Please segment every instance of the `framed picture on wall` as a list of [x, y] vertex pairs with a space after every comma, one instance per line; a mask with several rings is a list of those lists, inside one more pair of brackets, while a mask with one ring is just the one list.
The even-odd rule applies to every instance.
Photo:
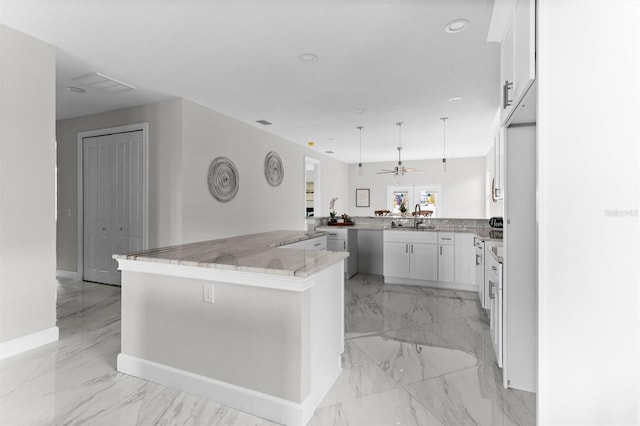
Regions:
[[370, 207], [370, 190], [368, 189], [356, 189], [356, 207]]

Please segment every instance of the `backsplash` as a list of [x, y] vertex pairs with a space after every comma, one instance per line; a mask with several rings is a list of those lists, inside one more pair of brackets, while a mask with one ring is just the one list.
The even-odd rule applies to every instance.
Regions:
[[[475, 229], [490, 229], [488, 219], [467, 219], [445, 218], [422, 218], [424, 226], [434, 226], [440, 229], [463, 230], [470, 228]], [[391, 222], [395, 222], [395, 224], [410, 227], [414, 225], [414, 217], [389, 216], [375, 217], [368, 216], [362, 217], [355, 217], [350, 217], [356, 226], [369, 226], [375, 228], [383, 228], [392, 226]], [[323, 226], [327, 225], [329, 217], [316, 217], [314, 218], [306, 218], [306, 231], [311, 231], [315, 230], [317, 226]]]

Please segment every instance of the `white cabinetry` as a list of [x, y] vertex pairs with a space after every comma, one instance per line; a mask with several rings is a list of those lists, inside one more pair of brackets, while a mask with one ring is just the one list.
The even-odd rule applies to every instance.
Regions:
[[438, 248], [439, 252], [438, 261], [438, 281], [448, 283], [454, 283], [454, 234], [446, 232], [438, 232]]
[[503, 291], [502, 266], [491, 252], [486, 260], [489, 265], [489, 273], [486, 278], [488, 284], [490, 329], [490, 334], [496, 356], [497, 362], [501, 368], [503, 365]]
[[327, 250], [336, 251], [349, 252], [349, 257], [344, 260], [344, 268], [345, 276], [347, 279], [358, 273], [358, 255], [357, 232], [358, 231], [345, 228], [329, 227], [318, 227], [318, 230], [327, 232]]
[[537, 261], [536, 202], [536, 125], [510, 127], [506, 128], [505, 153], [506, 164], [505, 195], [504, 257], [504, 376], [505, 386], [536, 392], [537, 364]]
[[439, 232], [398, 230], [384, 230], [383, 272], [386, 283], [421, 285], [459, 290], [477, 291], [477, 286], [475, 278], [476, 268], [476, 255], [473, 234], [469, 233]]
[[508, 2], [496, 3], [496, 7], [512, 7], [506, 14], [508, 18], [505, 25], [501, 43], [501, 83], [502, 87], [501, 104], [501, 124], [508, 121], [516, 105], [518, 105], [527, 91], [531, 86], [536, 77], [535, 68], [535, 0], [516, 0], [512, 3]]
[[454, 233], [454, 282], [459, 283], [476, 286], [476, 257], [475, 238], [473, 234], [469, 233]]
[[384, 237], [383, 270], [385, 282], [400, 283], [415, 283], [411, 280], [431, 281], [437, 279], [438, 270], [437, 243], [437, 233], [431, 232], [391, 231], [384, 230]]
[[297, 243], [288, 244], [280, 247], [283, 248], [299, 249], [308, 250], [327, 250], [327, 236], [321, 236], [310, 239], [296, 242]]

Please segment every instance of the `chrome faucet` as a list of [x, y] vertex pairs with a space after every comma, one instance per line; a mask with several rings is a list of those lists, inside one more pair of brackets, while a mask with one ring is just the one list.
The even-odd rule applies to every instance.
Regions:
[[422, 217], [421, 216], [421, 206], [419, 203], [415, 205], [414, 210], [414, 227], [417, 228], [423, 223], [423, 220], [418, 218]]

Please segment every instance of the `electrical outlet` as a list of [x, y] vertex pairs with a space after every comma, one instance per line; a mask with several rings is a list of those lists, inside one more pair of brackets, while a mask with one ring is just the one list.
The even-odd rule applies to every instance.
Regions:
[[214, 302], [214, 284], [212, 283], [204, 283], [203, 286], [203, 300], [205, 303], [209, 303], [213, 304]]

